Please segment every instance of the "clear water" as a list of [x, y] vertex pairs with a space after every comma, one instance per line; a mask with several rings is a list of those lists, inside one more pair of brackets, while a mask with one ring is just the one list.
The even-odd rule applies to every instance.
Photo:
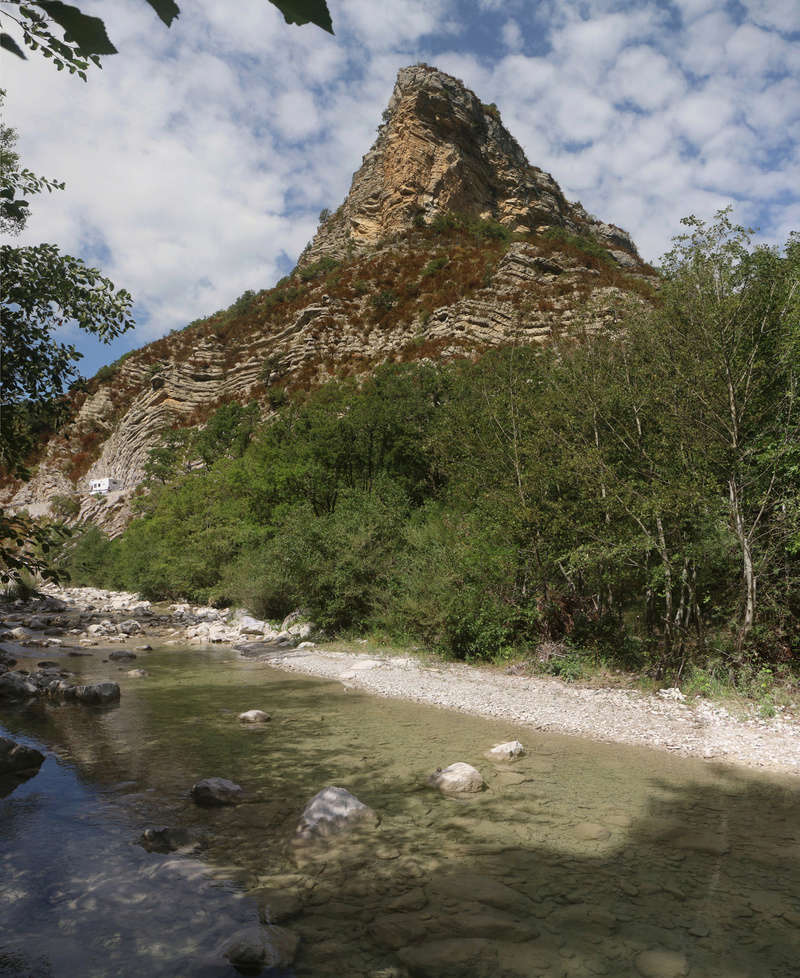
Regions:
[[[37, 775], [0, 800], [0, 976], [234, 976], [219, 947], [238, 928], [268, 917], [301, 936], [297, 960], [282, 976], [492, 976], [667, 976], [687, 973], [693, 978], [798, 978], [800, 966], [800, 784], [648, 751], [546, 735], [527, 729], [346, 691], [339, 684], [293, 676], [217, 651], [156, 650], [135, 662], [151, 675], [137, 680], [100, 656], [62, 661], [90, 678], [118, 678], [123, 688], [121, 705], [106, 711], [53, 703], [3, 709], [1, 731], [52, 752]], [[291, 845], [298, 818], [308, 800], [325, 785], [345, 786], [380, 815], [380, 824], [364, 836], [309, 852]], [[489, 789], [465, 800], [445, 797], [424, 785], [430, 772], [461, 759], [480, 768]], [[187, 794], [195, 780], [216, 775], [232, 779], [246, 789], [246, 804], [217, 810], [197, 808]], [[193, 852], [149, 853], [136, 842], [149, 825], [188, 829], [200, 841]], [[495, 764], [484, 757], [491, 745], [520, 738], [529, 754], [513, 764]], [[236, 715], [254, 707], [271, 713], [271, 723], [247, 728]]]

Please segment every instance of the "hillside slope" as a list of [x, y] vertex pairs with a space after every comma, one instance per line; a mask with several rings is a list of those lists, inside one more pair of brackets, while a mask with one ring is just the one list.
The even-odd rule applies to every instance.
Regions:
[[[136, 351], [92, 378], [85, 393], [73, 395], [73, 420], [44, 444], [33, 478], [24, 485], [5, 485], [2, 500], [37, 515], [49, 512], [56, 497], [69, 500], [70, 521], [90, 520], [117, 534], [130, 517], [130, 497], [141, 481], [148, 454], [166, 428], [199, 424], [221, 402], [257, 400], [265, 416], [292, 390], [314, 386], [335, 375], [362, 372], [383, 361], [474, 356], [495, 345], [543, 342], [555, 331], [580, 322], [589, 332], [613, 321], [624, 293], [651, 294], [654, 278], [624, 230], [596, 219], [566, 199], [552, 177], [528, 163], [521, 148], [501, 123], [496, 107], [485, 105], [457, 79], [420, 64], [401, 71], [375, 142], [355, 174], [347, 199], [320, 226], [293, 274], [270, 289], [244, 295], [232, 306]], [[122, 489], [99, 499], [88, 494], [89, 478], [116, 478]]]

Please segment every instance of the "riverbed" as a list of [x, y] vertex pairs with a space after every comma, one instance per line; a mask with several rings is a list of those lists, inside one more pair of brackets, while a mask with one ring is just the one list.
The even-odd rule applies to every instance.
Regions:
[[[0, 857], [2, 869], [0, 976], [234, 976], [222, 953], [232, 933], [266, 920], [300, 939], [292, 963], [270, 975], [402, 977], [409, 976], [630, 976], [734, 978], [796, 978], [800, 919], [800, 841], [798, 780], [637, 747], [555, 735], [509, 719], [492, 720], [369, 694], [340, 680], [310, 678], [240, 658], [229, 649], [159, 648], [139, 656], [143, 678], [104, 658], [102, 648], [67, 663], [84, 680], [114, 679], [123, 689], [114, 709], [40, 701], [2, 708], [3, 731], [49, 754], [39, 773], [0, 800]], [[328, 784], [345, 787], [376, 812], [379, 823], [364, 833], [308, 850], [294, 844], [297, 823], [308, 800]], [[448, 797], [427, 786], [429, 774], [456, 761], [474, 764], [485, 778], [486, 790], [467, 798]], [[198, 808], [188, 794], [193, 783], [210, 775], [232, 779], [245, 790], [242, 804], [220, 809]], [[146, 828], [180, 831], [185, 844], [175, 852], [148, 852], [138, 841]], [[485, 753], [495, 744], [518, 738], [527, 753], [514, 763], [489, 760]], [[248, 708], [269, 712], [270, 723], [244, 726], [237, 715]]]

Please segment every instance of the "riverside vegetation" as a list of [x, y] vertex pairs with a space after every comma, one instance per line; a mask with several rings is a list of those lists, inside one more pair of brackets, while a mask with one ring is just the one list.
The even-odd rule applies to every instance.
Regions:
[[203, 429], [168, 431], [148, 466], [149, 491], [140, 496], [138, 518], [114, 541], [90, 525], [73, 536], [58, 559], [71, 582], [139, 591], [145, 597], [242, 604], [261, 616], [279, 617], [301, 604], [327, 634], [375, 633], [470, 661], [538, 658], [545, 669], [572, 680], [600, 662], [712, 693], [721, 683], [756, 696], [769, 714], [777, 685], [796, 685], [800, 627], [800, 454], [797, 395], [800, 366], [800, 242], [794, 234], [782, 251], [754, 246], [724, 211], [709, 226], [691, 217], [663, 261], [657, 300], [630, 299], [620, 308], [617, 326], [589, 337], [578, 324], [541, 348], [513, 344], [474, 360], [384, 365], [361, 379], [344, 378], [287, 399], [264, 424], [253, 407], [223, 404]]

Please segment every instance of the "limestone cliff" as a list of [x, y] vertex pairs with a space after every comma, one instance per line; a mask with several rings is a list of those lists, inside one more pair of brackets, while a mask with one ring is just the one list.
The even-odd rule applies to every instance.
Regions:
[[[357, 172], [346, 200], [320, 227], [292, 275], [269, 290], [243, 296], [232, 307], [134, 352], [90, 381], [88, 394], [75, 399], [72, 421], [44, 445], [34, 476], [26, 485], [0, 488], [0, 500], [41, 515], [69, 500], [69, 521], [91, 520], [117, 534], [131, 516], [130, 498], [140, 487], [148, 455], [166, 428], [200, 424], [221, 402], [257, 400], [265, 416], [292, 390], [311, 387], [333, 376], [362, 372], [381, 362], [480, 355], [487, 348], [512, 342], [545, 342], [553, 331], [577, 324], [590, 331], [612, 322], [626, 293], [650, 294], [653, 279], [624, 230], [589, 217], [580, 205], [568, 203], [552, 177], [527, 163], [523, 151], [502, 125], [494, 107], [484, 105], [456, 79], [423, 65], [401, 70], [375, 143]], [[118, 480], [123, 490], [100, 498], [88, 494], [88, 479], [107, 476]]]
[[495, 105], [485, 105], [457, 79], [423, 64], [401, 69], [377, 138], [355, 175], [346, 201], [321, 227], [301, 257], [301, 264], [312, 262], [327, 254], [342, 258], [353, 251], [385, 239], [388, 235], [406, 232], [423, 220], [429, 222], [435, 215], [450, 212], [496, 221], [516, 233], [537, 232], [553, 226], [593, 237], [610, 250], [619, 263], [633, 267], [639, 262], [636, 249], [628, 234], [616, 226], [605, 224], [587, 214], [580, 204], [569, 204], [551, 175], [529, 164], [521, 147], [503, 125]]

